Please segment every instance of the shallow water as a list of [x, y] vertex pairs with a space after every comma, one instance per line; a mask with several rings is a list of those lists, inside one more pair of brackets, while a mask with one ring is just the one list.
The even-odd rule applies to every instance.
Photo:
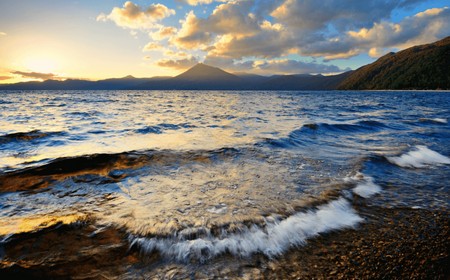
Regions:
[[[105, 231], [119, 232], [125, 236], [120, 242], [139, 251], [141, 256], [157, 258], [160, 266], [197, 262], [207, 264], [222, 255], [240, 259], [262, 254], [269, 258], [276, 258], [291, 248], [301, 246], [317, 235], [333, 230], [358, 227], [366, 219], [351, 205], [356, 196], [365, 204], [390, 208], [399, 207], [449, 210], [450, 147], [449, 140], [450, 95], [446, 92], [273, 92], [115, 91], [38, 91], [16, 92], [0, 92], [0, 238], [2, 246], [34, 234], [63, 225], [71, 225], [86, 240]], [[36, 256], [36, 252], [31, 251], [20, 257], [34, 263], [45, 262], [48, 266], [61, 260]], [[1, 250], [2, 267], [21, 262]], [[131, 276], [143, 273], [138, 267], [125, 263]], [[95, 254], [90, 246], [86, 254]], [[106, 245], [113, 246], [119, 241], [115, 240]]]

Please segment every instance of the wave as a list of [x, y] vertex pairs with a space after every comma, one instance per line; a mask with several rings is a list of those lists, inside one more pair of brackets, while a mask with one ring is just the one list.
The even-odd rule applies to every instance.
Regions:
[[314, 130], [312, 131], [319, 130], [337, 132], [358, 132], [373, 131], [377, 131], [382, 129], [389, 128], [387, 125], [381, 122], [372, 120], [364, 120], [366, 121], [361, 121], [354, 123], [312, 123], [303, 125], [301, 131]]
[[164, 123], [153, 126], [148, 126], [141, 128], [135, 130], [136, 133], [143, 134], [160, 134], [167, 130], [177, 130], [185, 128], [194, 128], [195, 126], [187, 124], [188, 123], [177, 124], [173, 124]]
[[159, 237], [149, 238], [129, 235], [131, 246], [138, 246], [142, 252], [148, 254], [157, 252], [164, 257], [182, 262], [187, 262], [191, 260], [205, 261], [226, 253], [241, 257], [247, 257], [253, 254], [261, 253], [269, 257], [279, 256], [293, 246], [300, 246], [306, 244], [307, 239], [329, 231], [354, 227], [363, 220], [354, 210], [346, 199], [340, 198], [325, 205], [319, 206], [316, 210], [295, 214], [281, 221], [268, 218], [264, 227], [255, 225], [244, 228], [238, 233], [227, 234], [217, 237], [208, 232], [204, 237], [188, 240], [181, 233], [168, 237]]
[[0, 144], [4, 144], [12, 142], [25, 141], [31, 141], [37, 139], [66, 134], [64, 133], [66, 132], [43, 132], [39, 130], [31, 130], [33, 131], [23, 132], [18, 132], [9, 134], [1, 135], [0, 138]]
[[[390, 129], [393, 128], [381, 122], [375, 121], [360, 121], [352, 124], [344, 123], [310, 123], [304, 124], [301, 128], [291, 131], [287, 137], [278, 139], [268, 138], [264, 139], [264, 143], [274, 147], [283, 148], [287, 148], [296, 147], [304, 145], [310, 145], [316, 142], [316, 140], [311, 138], [312, 135], [316, 136], [317, 135], [331, 133], [329, 134], [344, 133], [366, 133], [377, 132], [384, 129]], [[256, 144], [261, 146], [261, 143]]]
[[345, 178], [344, 181], [348, 182], [352, 182], [357, 184], [355, 188], [354, 187], [352, 191], [356, 194], [364, 198], [368, 198], [382, 191], [381, 187], [375, 183], [373, 178], [371, 177], [358, 172], [355, 176]]
[[387, 157], [388, 161], [401, 167], [422, 168], [430, 165], [445, 164], [450, 164], [450, 158], [440, 154], [432, 150], [425, 146], [419, 145], [415, 146], [414, 150], [410, 151], [407, 153], [397, 157]]

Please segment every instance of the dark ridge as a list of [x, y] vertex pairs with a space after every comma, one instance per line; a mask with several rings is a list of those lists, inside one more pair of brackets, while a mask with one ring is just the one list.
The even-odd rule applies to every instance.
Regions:
[[143, 83], [150, 81], [161, 81], [167, 79], [167, 77], [141, 78], [136, 78], [132, 76], [127, 76], [122, 78], [116, 78], [94, 81], [72, 79], [68, 79], [64, 81], [48, 80], [41, 82], [34, 81], [30, 82], [23, 82], [12, 84], [6, 84], [0, 85], [0, 90], [122, 90], [131, 89]]
[[340, 82], [348, 76], [348, 73], [331, 76], [315, 75], [301, 74], [303, 75], [277, 75], [269, 77], [244, 73], [232, 74], [218, 68], [199, 63], [178, 76], [170, 77], [136, 78], [132, 76], [94, 81], [69, 79], [64, 81], [49, 80], [42, 82], [26, 82], [0, 85], [0, 90], [326, 90], [335, 89]]
[[450, 36], [431, 44], [416, 46], [406, 49], [397, 53], [390, 53], [380, 58], [373, 63], [362, 67], [353, 72], [337, 86], [338, 89], [351, 90], [373, 90], [392, 89], [396, 90], [407, 89], [431, 90], [446, 89], [450, 89]]

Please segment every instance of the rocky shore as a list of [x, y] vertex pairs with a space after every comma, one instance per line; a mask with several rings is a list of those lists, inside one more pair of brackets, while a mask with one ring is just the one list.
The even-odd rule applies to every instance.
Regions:
[[1, 279], [109, 279], [113, 278], [130, 279], [140, 278], [145, 279], [317, 279], [448, 279], [450, 272], [449, 253], [450, 249], [449, 216], [448, 212], [401, 208], [393, 209], [374, 207], [364, 207], [358, 210], [367, 220], [356, 229], [326, 233], [311, 240], [305, 245], [291, 250], [283, 256], [270, 260], [260, 254], [249, 259], [237, 259], [230, 256], [224, 256], [205, 264], [192, 263], [186, 264], [175, 263], [162, 260], [155, 254], [151, 256], [144, 256], [126, 244], [124, 235], [113, 229], [86, 238], [90, 225], [78, 225], [77, 230], [71, 226], [57, 227], [27, 236], [19, 237], [3, 246], [0, 273]]
[[369, 209], [366, 214], [376, 214], [380, 216], [371, 216], [371, 221], [354, 230], [330, 233], [312, 240], [304, 247], [292, 251], [284, 257], [268, 263], [268, 268], [264, 276], [271, 279], [324, 279], [328, 278], [339, 279], [448, 279], [450, 266], [449, 259], [450, 240], [449, 227], [449, 217], [448, 213], [437, 211], [402, 209]]

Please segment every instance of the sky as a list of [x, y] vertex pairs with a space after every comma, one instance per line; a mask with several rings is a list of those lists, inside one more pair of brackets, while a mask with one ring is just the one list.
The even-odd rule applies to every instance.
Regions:
[[375, 60], [386, 53], [403, 49], [415, 45], [433, 42], [450, 35], [450, 3], [446, 0], [321, 0], [175, 0], [157, 1], [139, 0], [129, 1], [107, 0], [96, 1], [88, 0], [0, 0], [0, 83], [12, 83], [24, 81], [53, 79], [62, 80], [70, 78], [94, 80], [131, 75], [138, 77], [173, 76], [200, 62], [235, 73], [244, 72], [264, 75], [318, 73], [327, 75], [358, 68]]

